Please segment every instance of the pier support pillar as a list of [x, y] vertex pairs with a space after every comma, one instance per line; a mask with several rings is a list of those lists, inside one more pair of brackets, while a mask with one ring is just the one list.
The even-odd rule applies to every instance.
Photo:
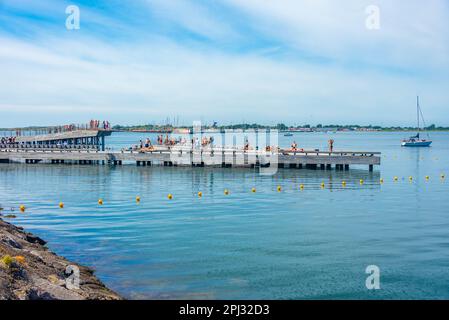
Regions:
[[346, 164], [344, 167], [345, 171], [348, 171], [349, 169], [349, 164]]
[[321, 170], [324, 170], [325, 168], [325, 164], [321, 164], [320, 167]]
[[331, 170], [332, 168], [331, 164], [326, 164], [326, 168], [327, 170]]
[[374, 167], [372, 164], [370, 165], [369, 166], [369, 171], [372, 172]]

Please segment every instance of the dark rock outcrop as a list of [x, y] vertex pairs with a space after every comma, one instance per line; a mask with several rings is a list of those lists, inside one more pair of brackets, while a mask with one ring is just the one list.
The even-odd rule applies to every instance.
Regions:
[[[23, 229], [3, 221], [0, 217], [0, 299], [8, 299], [31, 300], [39, 299], [48, 300], [54, 299], [75, 300], [95, 299], [104, 300], [117, 300], [122, 298], [109, 289], [99, 280], [95, 277], [92, 269], [72, 263], [48, 250], [45, 246], [45, 241], [34, 235], [23, 231]], [[67, 274], [67, 269], [69, 267], [79, 270], [79, 284], [73, 281], [73, 274]]]

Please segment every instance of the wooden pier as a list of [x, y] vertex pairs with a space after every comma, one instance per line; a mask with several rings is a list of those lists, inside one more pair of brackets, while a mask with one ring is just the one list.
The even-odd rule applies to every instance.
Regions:
[[328, 170], [334, 168], [338, 170], [348, 170], [351, 165], [360, 165], [368, 167], [371, 172], [375, 165], [380, 165], [380, 153], [376, 152], [337, 151], [333, 152], [307, 151], [296, 152], [292, 151], [267, 152], [234, 150], [235, 149], [213, 149], [197, 151], [190, 148], [171, 148], [163, 147], [158, 150], [143, 153], [135, 151], [120, 151], [116, 152], [87, 149], [42, 149], [0, 148], [0, 162], [15, 162], [32, 164], [37, 163], [43, 163], [58, 164], [62, 163], [81, 164], [101, 164], [120, 165], [130, 163], [145, 166], [155, 165], [172, 166], [185, 166], [204, 167], [202, 166], [257, 168], [275, 167], [288, 169], [301, 168]]
[[277, 149], [272, 151], [258, 150], [244, 150], [240, 148], [219, 146], [199, 148], [184, 145], [164, 146], [155, 146], [152, 151], [143, 152], [139, 151], [110, 151], [105, 149], [105, 137], [111, 135], [111, 130], [93, 129], [88, 129], [32, 136], [20, 136], [16, 138], [14, 143], [0, 144], [0, 162], [8, 163], [13, 162], [31, 164], [40, 163], [59, 164], [63, 163], [72, 164], [99, 164], [120, 165], [130, 163], [145, 166], [155, 165], [172, 166], [188, 166], [201, 167], [205, 166], [222, 167], [265, 168], [283, 168], [287, 169], [302, 168], [328, 170], [334, 168], [338, 170], [348, 170], [351, 165], [366, 166], [371, 172], [375, 165], [380, 165], [380, 152], [372, 152], [338, 151], [331, 152], [312, 150], [287, 150]]

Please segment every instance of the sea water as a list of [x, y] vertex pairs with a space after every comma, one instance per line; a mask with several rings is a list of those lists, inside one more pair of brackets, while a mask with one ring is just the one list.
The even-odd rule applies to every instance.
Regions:
[[[441, 178], [442, 174], [449, 174], [449, 133], [432, 133], [434, 142], [431, 148], [402, 148], [399, 141], [408, 134], [377, 132], [368, 133], [340, 132], [336, 133], [297, 133], [292, 137], [280, 136], [280, 145], [288, 146], [294, 139], [300, 148], [326, 149], [328, 138], [334, 138], [334, 150], [382, 151], [382, 164], [370, 173], [366, 167], [351, 167], [350, 171], [293, 169], [280, 169], [274, 176], [263, 176], [253, 169], [159, 167], [70, 165], [48, 165], [0, 164], [0, 202], [4, 214], [15, 213], [17, 219], [6, 219], [45, 239], [50, 249], [69, 259], [94, 268], [98, 277], [108, 286], [126, 298], [168, 299], [388, 299], [449, 298], [449, 178]], [[116, 150], [135, 144], [149, 135], [142, 133], [114, 133], [107, 141], [108, 146]], [[365, 283], [368, 276], [365, 269], [372, 264], [380, 269], [380, 290], [368, 290]], [[20, 203], [27, 207], [25, 214], [17, 211]], [[64, 203], [63, 210], [58, 207], [59, 201]], [[105, 204], [98, 205], [100, 197]]]

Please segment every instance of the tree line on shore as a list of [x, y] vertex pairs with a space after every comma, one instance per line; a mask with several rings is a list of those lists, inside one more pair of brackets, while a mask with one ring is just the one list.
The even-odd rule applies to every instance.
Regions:
[[[288, 125], [281, 123], [274, 125], [265, 125], [254, 123], [241, 123], [239, 124], [233, 124], [217, 126], [218, 125], [203, 125], [203, 129], [212, 129], [221, 130], [232, 129], [237, 130], [260, 129], [276, 129], [280, 131], [287, 131], [291, 130], [295, 131], [415, 131], [419, 128], [411, 126], [406, 127], [398, 126], [363, 125], [352, 124], [352, 125], [325, 124], [309, 125], [311, 124], [297, 125]], [[145, 124], [143, 125], [132, 125], [134, 126], [116, 125], [112, 126], [112, 129], [118, 131], [147, 131], [170, 132], [176, 129], [185, 129], [192, 130], [193, 126], [180, 126], [157, 124]], [[45, 129], [47, 127], [29, 126], [31, 127], [15, 128], [0, 128], [0, 131], [6, 132], [10, 131], [23, 130], [37, 131]], [[449, 131], [449, 127], [439, 126], [433, 124], [421, 129], [421, 130], [434, 131]]]
[[[232, 129], [237, 130], [260, 129], [276, 129], [280, 131], [298, 130], [307, 131], [366, 131], [414, 131], [418, 129], [417, 127], [388, 126], [390, 127], [375, 125], [356, 125], [318, 124], [313, 126], [309, 124], [291, 126], [281, 123], [274, 125], [264, 125], [255, 123], [251, 124], [247, 123], [242, 123], [240, 124], [235, 124], [216, 126], [218, 125], [204, 125], [203, 129], [215, 129], [219, 130]], [[175, 129], [187, 129], [192, 130], [193, 126], [180, 126], [151, 124], [147, 124], [145, 125], [126, 126], [120, 125], [115, 125], [111, 128], [115, 130], [128, 131], [137, 131], [141, 130], [150, 131], [172, 131]], [[434, 123], [432, 125], [425, 127], [424, 130], [433, 131], [448, 131], [449, 127], [436, 126]]]

